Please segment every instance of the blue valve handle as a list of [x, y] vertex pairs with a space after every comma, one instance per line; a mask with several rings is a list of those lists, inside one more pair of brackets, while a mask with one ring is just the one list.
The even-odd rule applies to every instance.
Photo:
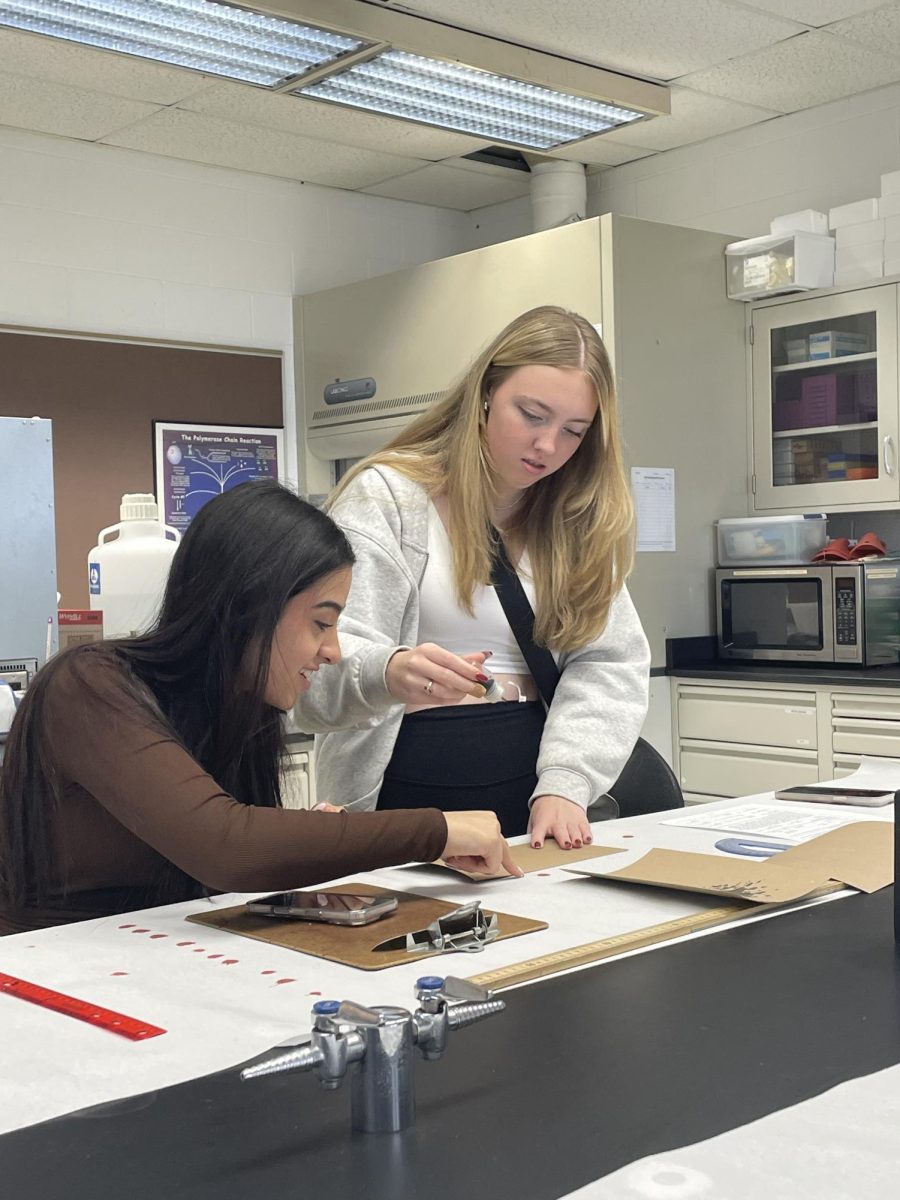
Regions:
[[444, 987], [444, 977], [432, 976], [422, 976], [416, 982], [416, 989], [423, 991], [437, 991]]
[[340, 1002], [335, 1000], [321, 1000], [314, 1003], [312, 1007], [312, 1011], [314, 1015], [318, 1015], [331, 1016], [335, 1015], [340, 1007]]

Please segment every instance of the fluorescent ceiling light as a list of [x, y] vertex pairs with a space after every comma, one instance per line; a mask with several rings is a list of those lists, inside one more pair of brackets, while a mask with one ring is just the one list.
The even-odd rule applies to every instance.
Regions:
[[622, 75], [359, 0], [261, 0], [261, 12], [213, 0], [0, 0], [0, 25], [200, 71], [299, 97], [319, 100], [476, 136], [491, 142], [534, 151], [552, 151], [646, 117], [669, 112], [669, 93], [664, 86]]
[[192, 69], [266, 87], [282, 86], [286, 81], [367, 45], [366, 40], [206, 0], [37, 0], [0, 0], [0, 24], [20, 29]]
[[550, 89], [483, 70], [391, 49], [368, 60], [335, 71], [306, 87], [302, 85], [290, 94], [314, 98], [538, 150], [549, 150], [645, 117], [646, 113]]

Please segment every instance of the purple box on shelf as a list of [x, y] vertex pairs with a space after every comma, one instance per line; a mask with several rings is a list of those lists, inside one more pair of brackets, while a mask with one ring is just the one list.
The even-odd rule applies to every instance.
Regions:
[[773, 406], [773, 431], [783, 431], [801, 428], [803, 423], [801, 401], [799, 396], [795, 397], [777, 398]]
[[837, 378], [834, 373], [805, 377], [801, 386], [801, 425], [806, 428], [833, 425], [837, 423]]
[[875, 370], [866, 370], [856, 376], [856, 419], [861, 422], [873, 421], [877, 420], [877, 379]]

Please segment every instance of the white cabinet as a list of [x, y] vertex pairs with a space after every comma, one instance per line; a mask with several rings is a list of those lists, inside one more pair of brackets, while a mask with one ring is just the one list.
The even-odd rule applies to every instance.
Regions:
[[761, 688], [743, 688], [679, 682], [674, 691], [674, 712], [676, 771], [683, 789], [692, 801], [744, 795], [818, 780], [817, 696], [814, 690], [792, 690]]
[[841, 510], [900, 504], [898, 473], [898, 434], [900, 430], [900, 400], [898, 396], [898, 289], [893, 283], [819, 296], [754, 306], [751, 315], [751, 380], [753, 440], [752, 504], [755, 511]]
[[315, 779], [313, 765], [313, 753], [311, 749], [300, 752], [290, 752], [284, 768], [282, 782], [282, 797], [284, 808], [310, 809], [316, 802]]
[[900, 758], [900, 687], [860, 688], [856, 691], [825, 684], [747, 686], [741, 682], [712, 677], [708, 680], [672, 678], [673, 751], [674, 767], [689, 804], [722, 797], [746, 795], [845, 776], [857, 769], [863, 755]]

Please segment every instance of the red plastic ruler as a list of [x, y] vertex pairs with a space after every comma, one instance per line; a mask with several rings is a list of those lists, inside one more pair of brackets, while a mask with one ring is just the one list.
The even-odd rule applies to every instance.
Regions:
[[0, 972], [0, 992], [17, 997], [51, 1010], [86, 1022], [134, 1041], [143, 1040], [166, 1033], [165, 1029], [120, 1013], [2, 972]]

